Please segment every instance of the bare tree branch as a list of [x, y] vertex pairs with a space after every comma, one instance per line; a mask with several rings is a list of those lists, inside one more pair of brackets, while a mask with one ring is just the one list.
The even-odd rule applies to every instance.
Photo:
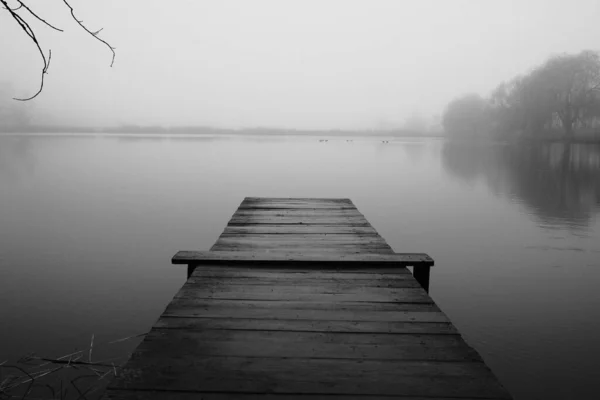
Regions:
[[97, 36], [103, 28], [95, 32], [90, 31], [87, 27], [83, 25], [82, 21], [78, 19], [75, 15], [73, 7], [69, 4], [67, 0], [62, 0], [65, 4], [70, 10], [71, 14], [73, 18], [78, 24], [83, 29], [96, 39], [104, 44], [109, 48], [112, 53], [112, 58], [110, 66], [111, 67], [113, 66], [116, 55], [115, 48], [105, 41]]
[[20, 8], [24, 6], [21, 3], [18, 7], [14, 8], [11, 8], [7, 5], [6, 4], [3, 0], [2, 3], [6, 5], [2, 8], [13, 10], [11, 11], [16, 11], [20, 9]]
[[[49, 55], [47, 59], [39, 43], [35, 34], [30, 26], [20, 15], [15, 12], [15, 10], [10, 8], [5, 0], [0, 0], [0, 1], [9, 12], [13, 18], [21, 27], [34, 43], [36, 46], [41, 56], [43, 63], [43, 67], [41, 73], [41, 77], [39, 90], [32, 96], [28, 98], [14, 98], [14, 100], [21, 101], [27, 101], [32, 99], [36, 97], [40, 94], [43, 89], [44, 83], [44, 78], [47, 73], [50, 64], [51, 56], [51, 50], [49, 51]], [[21, 5], [23, 3], [19, 2]]]
[[[18, 101], [26, 101], [34, 99], [42, 92], [44, 85], [44, 79], [50, 65], [52, 51], [50, 49], [47, 58], [44, 52], [35, 33], [29, 24], [17, 11], [23, 8], [36, 19], [53, 29], [60, 32], [65, 31], [54, 26], [39, 16], [21, 0], [15, 0], [20, 5], [12, 9], [8, 4], [8, 0], [0, 0], [0, 4], [9, 12], [11, 16], [19, 25], [36, 46], [43, 62], [41, 73], [40, 85], [38, 90], [33, 96], [25, 98], [12, 98]], [[103, 29], [93, 32], [83, 25], [82, 21], [76, 18], [73, 7], [69, 4], [67, 0], [62, 0], [70, 11], [71, 15], [78, 25], [96, 39], [108, 47], [112, 53], [111, 67], [113, 66], [116, 55], [115, 48], [105, 41], [97, 36]]]
[[60, 32], [65, 32], [61, 29], [57, 28], [46, 21], [33, 12], [28, 6], [21, 1], [17, 0], [20, 5], [16, 10], [17, 10], [22, 7], [24, 8], [32, 15], [37, 19], [45, 24], [51, 28]]

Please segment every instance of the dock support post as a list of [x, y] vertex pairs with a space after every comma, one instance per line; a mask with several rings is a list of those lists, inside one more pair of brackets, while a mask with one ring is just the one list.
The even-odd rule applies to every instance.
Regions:
[[414, 266], [413, 269], [413, 275], [414, 277], [420, 285], [424, 288], [427, 293], [429, 292], [430, 269], [430, 266]]
[[192, 264], [188, 264], [187, 267], [187, 278], [185, 279], [189, 279], [193, 273], [197, 266], [197, 265]]

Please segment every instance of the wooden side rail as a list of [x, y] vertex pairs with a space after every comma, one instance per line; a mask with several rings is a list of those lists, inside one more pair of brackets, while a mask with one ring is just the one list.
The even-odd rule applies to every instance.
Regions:
[[172, 257], [172, 264], [188, 265], [188, 278], [196, 267], [202, 265], [223, 265], [232, 266], [236, 265], [245, 266], [258, 264], [262, 266], [278, 268], [285, 267], [322, 268], [324, 267], [346, 269], [370, 267], [375, 268], [394, 268], [412, 266], [414, 270], [413, 274], [415, 278], [427, 292], [429, 284], [430, 267], [434, 265], [434, 260], [425, 253], [408, 253], [378, 254], [374, 253], [346, 254], [309, 253], [283, 252], [275, 253], [244, 251], [180, 251]]

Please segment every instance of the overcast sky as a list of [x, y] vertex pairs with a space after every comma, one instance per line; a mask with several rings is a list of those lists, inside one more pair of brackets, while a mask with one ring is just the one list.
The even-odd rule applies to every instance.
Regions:
[[[57, 33], [36, 22], [33, 26], [43, 47], [52, 49], [52, 62], [44, 91], [33, 106], [46, 121], [101, 125], [133, 123], [175, 125], [199, 124], [232, 127], [340, 128], [361, 129], [399, 125], [414, 112], [429, 116], [441, 113], [446, 103], [459, 94], [474, 92], [486, 95], [499, 83], [532, 68], [553, 54], [600, 48], [600, 0], [470, 0], [408, 1], [246, 0], [234, 1], [170, 0], [71, 0], [76, 12], [92, 31], [104, 27], [101, 36], [118, 49], [114, 67], [110, 69], [111, 52], [76, 26], [61, 0], [28, 0], [29, 5], [65, 32]], [[0, 79], [11, 81], [18, 95], [31, 95], [37, 90], [40, 62], [35, 48], [5, 11], [0, 9]]]

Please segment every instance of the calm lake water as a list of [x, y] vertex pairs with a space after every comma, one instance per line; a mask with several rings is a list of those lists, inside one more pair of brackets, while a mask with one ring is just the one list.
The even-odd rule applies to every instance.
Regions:
[[[365, 138], [331, 138], [325, 143], [316, 138], [233, 137], [43, 136], [0, 136], [0, 360], [14, 360], [29, 352], [55, 357], [89, 345], [92, 333], [96, 344], [148, 331], [185, 279], [185, 267], [169, 265], [171, 256], [180, 249], [209, 250], [244, 196], [301, 197], [348, 197], [397, 252], [427, 252], [437, 261], [431, 275], [430, 294], [517, 399], [588, 399], [600, 394], [600, 287], [600, 147], [547, 145], [516, 148], [489, 144], [465, 146], [432, 139], [412, 140]], [[126, 341], [116, 352], [128, 352], [138, 343]]]

